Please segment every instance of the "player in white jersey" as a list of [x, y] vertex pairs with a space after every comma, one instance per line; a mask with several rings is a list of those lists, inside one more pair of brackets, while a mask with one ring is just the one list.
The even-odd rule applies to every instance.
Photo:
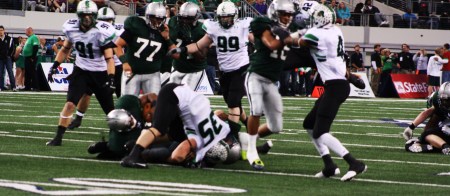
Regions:
[[305, 118], [303, 125], [311, 137], [314, 145], [321, 156], [325, 166], [323, 170], [315, 175], [318, 177], [329, 177], [340, 174], [340, 170], [331, 158], [329, 150], [330, 149], [344, 159], [349, 165], [349, 171], [340, 179], [343, 181], [349, 181], [358, 174], [366, 171], [367, 167], [363, 162], [356, 160], [342, 144], [339, 140], [329, 133], [331, 125], [338, 112], [340, 105], [348, 98], [350, 91], [349, 83], [346, 78], [346, 66], [344, 58], [344, 37], [339, 27], [335, 26], [335, 13], [333, 9], [324, 5], [319, 5], [314, 8], [313, 21], [313, 25], [300, 40], [301, 47], [309, 47], [311, 54], [316, 62], [318, 71], [320, 74], [324, 84], [324, 92], [320, 98], [316, 101], [314, 106]]
[[[151, 128], [142, 130], [141, 134], [137, 140], [135, 145], [129, 155], [122, 159], [121, 164], [123, 167], [146, 168], [147, 166], [141, 159], [141, 154], [144, 149], [154, 142], [155, 138], [169, 134], [177, 134], [181, 133], [186, 135], [187, 139], [180, 143], [173, 152], [170, 158], [171, 162], [177, 163], [190, 162], [198, 163], [202, 160], [205, 154], [210, 148], [223, 139], [230, 133], [230, 126], [212, 112], [209, 100], [204, 95], [194, 92], [191, 88], [186, 85], [181, 84], [169, 83], [162, 87], [158, 97], [154, 114]], [[168, 133], [168, 129], [177, 119], [181, 119], [184, 129], [178, 130], [178, 133]]]
[[[67, 128], [70, 130], [77, 128], [81, 125], [82, 118], [84, 117], [85, 112], [86, 112], [90, 102], [90, 99], [93, 93], [90, 89], [85, 93], [77, 105], [76, 117], [72, 121]], [[114, 27], [116, 30], [116, 38], [121, 35], [124, 30], [123, 28], [123, 24], [119, 24], [115, 23], [115, 15], [113, 9], [106, 7], [104, 7], [100, 9], [99, 8], [98, 13], [97, 20], [107, 22], [114, 25]], [[116, 55], [114, 55], [115, 71], [115, 76], [114, 81], [117, 81], [115, 91], [117, 98], [119, 98], [121, 94], [121, 85], [122, 67], [122, 63]]]
[[242, 109], [241, 100], [246, 93], [244, 84], [245, 76], [244, 72], [247, 70], [249, 63], [249, 58], [247, 45], [248, 43], [249, 28], [252, 18], [248, 18], [237, 19], [238, 13], [236, 6], [232, 2], [226, 1], [217, 6], [217, 20], [210, 19], [203, 22], [203, 28], [206, 32], [202, 39], [187, 46], [173, 49], [167, 55], [171, 55], [175, 53], [182, 53], [193, 54], [208, 48], [212, 44], [216, 45], [217, 59], [219, 63], [219, 68], [222, 73], [219, 81], [222, 89], [224, 99], [228, 106], [229, 110], [229, 119], [238, 123], [240, 118], [245, 124], [246, 116]]
[[63, 136], [71, 120], [71, 117], [81, 97], [89, 90], [93, 91], [103, 110], [107, 114], [114, 109], [112, 94], [114, 88], [114, 77], [115, 69], [113, 55], [113, 51], [114, 43], [112, 42], [115, 36], [115, 29], [111, 24], [96, 20], [98, 9], [94, 2], [88, 0], [84, 0], [79, 2], [77, 9], [78, 18], [67, 20], [63, 26], [63, 32], [68, 39], [65, 40], [63, 47], [58, 53], [55, 61], [48, 75], [49, 82], [53, 82], [53, 76], [56, 72], [59, 65], [66, 57], [73, 45], [76, 51], [76, 58], [72, 74], [66, 78], [70, 81], [69, 85], [66, 102], [60, 114], [59, 124], [56, 135], [51, 141], [47, 142], [48, 146], [61, 146]]

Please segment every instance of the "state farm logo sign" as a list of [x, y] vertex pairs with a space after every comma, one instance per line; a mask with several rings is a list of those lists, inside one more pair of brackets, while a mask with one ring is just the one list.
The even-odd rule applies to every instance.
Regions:
[[[111, 179], [91, 178], [52, 178], [53, 183], [40, 182], [20, 181], [0, 179], [0, 187], [10, 188], [31, 193], [45, 195], [110, 195], [147, 194], [170, 195], [197, 195], [201, 194], [236, 193], [244, 193], [248, 191], [241, 189], [200, 184], [173, 183], [173, 182], [148, 181], [132, 180]], [[47, 190], [43, 187], [48, 187], [48, 190]]]
[[427, 93], [427, 85], [425, 82], [421, 83], [400, 82], [394, 82], [395, 87], [397, 90], [397, 91], [399, 94], [404, 93], [412, 93], [410, 92], [417, 93]]

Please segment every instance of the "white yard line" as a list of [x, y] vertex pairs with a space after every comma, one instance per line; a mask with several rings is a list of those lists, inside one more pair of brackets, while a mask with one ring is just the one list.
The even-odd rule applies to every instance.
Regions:
[[[217, 168], [203, 168], [207, 170], [220, 171], [239, 173], [246, 173], [266, 175], [285, 176], [305, 177], [308, 178], [315, 178], [314, 175], [294, 173], [275, 172], [244, 170], [223, 169]], [[0, 152], [0, 156], [11, 156], [22, 157], [35, 158], [54, 159], [65, 160], [82, 161], [91, 162], [110, 163], [114, 163], [119, 167], [118, 161], [109, 161], [92, 159], [74, 158], [61, 157], [51, 156], [35, 155], [27, 154], [5, 153]], [[450, 184], [435, 184], [427, 183], [407, 182], [403, 181], [381, 180], [369, 179], [361, 178], [359, 177], [352, 180], [355, 181], [367, 182], [387, 184], [410, 185], [421, 186], [427, 187], [431, 187], [450, 188]], [[153, 164], [155, 165], [164, 166], [168, 166], [172, 167], [173, 166], [161, 164]], [[333, 179], [339, 180], [339, 178], [335, 177]], [[409, 163], [414, 164], [411, 162], [404, 162], [405, 163]], [[448, 163], [445, 167], [449, 167]], [[413, 163], [416, 164], [418, 163]]]

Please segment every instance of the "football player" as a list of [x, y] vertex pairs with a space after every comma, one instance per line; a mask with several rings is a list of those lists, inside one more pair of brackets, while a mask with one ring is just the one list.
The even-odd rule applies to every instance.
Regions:
[[[69, 131], [79, 127], [86, 111], [89, 105], [91, 96], [92, 96], [92, 91], [89, 90], [81, 99], [77, 105], [76, 117], [71, 122], [68, 127]], [[116, 30], [116, 38], [122, 34], [123, 30], [123, 24], [115, 23], [115, 14], [112, 8], [104, 7], [100, 9], [99, 8], [98, 13], [97, 20], [107, 22], [113, 24]], [[122, 73], [122, 64], [116, 55], [114, 55], [115, 69], [115, 76], [114, 81], [117, 81], [115, 91], [116, 96], [119, 98], [121, 94], [121, 82], [120, 84]]]
[[[161, 87], [160, 71], [162, 63], [168, 48], [175, 47], [169, 40], [169, 30], [166, 24], [165, 26], [166, 14], [166, 8], [162, 2], [155, 2], [147, 5], [145, 13], [145, 20], [137, 16], [131, 16], [126, 19], [124, 23], [124, 31], [116, 41], [117, 48], [115, 50], [116, 54], [123, 64], [123, 69], [124, 77], [122, 77], [122, 83], [123, 89], [122, 94], [130, 94], [138, 96], [141, 90], [145, 93], [153, 93], [158, 94]], [[126, 54], [123, 53], [123, 47], [127, 47]]]
[[177, 53], [188, 55], [207, 49], [213, 43], [216, 47], [217, 57], [219, 64], [219, 68], [222, 73], [219, 81], [223, 93], [223, 97], [228, 106], [229, 118], [235, 122], [239, 122], [240, 118], [246, 125], [246, 116], [242, 108], [241, 99], [246, 94], [244, 84], [245, 76], [244, 72], [248, 69], [249, 61], [248, 49], [247, 44], [248, 44], [249, 28], [252, 18], [247, 18], [237, 19], [238, 11], [234, 3], [226, 1], [217, 6], [217, 20], [210, 19], [203, 22], [203, 28], [207, 33], [198, 41], [182, 47], [172, 49], [167, 53], [170, 55]]
[[[152, 127], [142, 130], [141, 134], [137, 140], [135, 145], [129, 155], [123, 158], [120, 164], [124, 167], [141, 168], [146, 168], [147, 164], [143, 163], [140, 156], [143, 150], [153, 143], [155, 139], [166, 134], [183, 134], [188, 138], [180, 143], [170, 156], [171, 162], [175, 163], [192, 162], [195, 164], [201, 162], [206, 152], [213, 146], [228, 135], [233, 127], [222, 120], [211, 111], [209, 100], [203, 95], [195, 92], [188, 86], [181, 84], [169, 83], [162, 87], [158, 99], [153, 117]], [[176, 133], [172, 133], [168, 132], [169, 126], [173, 126], [176, 123], [181, 123], [183, 128], [176, 130]]]
[[115, 29], [112, 24], [96, 20], [98, 11], [96, 4], [89, 0], [84, 0], [79, 2], [77, 9], [77, 14], [78, 18], [67, 20], [63, 26], [63, 32], [67, 38], [64, 43], [63, 47], [58, 53], [48, 75], [49, 82], [53, 82], [53, 75], [56, 74], [58, 66], [66, 57], [73, 45], [77, 53], [72, 74], [66, 78], [70, 81], [67, 94], [67, 99], [60, 115], [59, 123], [55, 137], [46, 144], [49, 146], [61, 146], [63, 136], [71, 120], [71, 117], [80, 99], [89, 89], [93, 91], [103, 110], [107, 114], [114, 109], [113, 98], [111, 93], [114, 89], [114, 78], [115, 68], [112, 48], [116, 46], [112, 41], [115, 37]]
[[340, 170], [331, 158], [329, 150], [330, 149], [344, 159], [349, 165], [349, 171], [340, 179], [343, 181], [349, 181], [357, 175], [367, 170], [367, 166], [363, 162], [356, 160], [342, 144], [339, 140], [329, 133], [331, 125], [338, 112], [340, 105], [348, 98], [350, 91], [349, 83], [346, 78], [346, 66], [344, 58], [344, 38], [342, 32], [335, 24], [336, 17], [333, 9], [324, 5], [318, 5], [314, 7], [313, 18], [313, 25], [299, 41], [301, 47], [309, 47], [312, 56], [316, 62], [317, 68], [325, 87], [324, 92], [320, 98], [316, 100], [315, 104], [312, 109], [304, 119], [303, 126], [308, 132], [312, 139], [314, 145], [322, 158], [325, 165], [324, 169], [320, 172], [316, 174], [316, 177], [329, 177], [340, 174]]
[[[173, 17], [169, 20], [170, 40], [178, 47], [184, 47], [203, 38], [206, 32], [202, 27], [203, 23], [199, 21], [201, 15], [199, 6], [191, 2], [186, 2], [181, 5], [178, 15]], [[207, 65], [206, 60], [206, 51], [200, 51], [193, 54], [188, 54], [184, 53], [180, 54], [173, 54], [172, 57], [174, 58], [173, 65], [174, 71], [171, 73], [169, 82], [171, 83], [186, 84], [194, 90], [199, 86], [202, 79], [203, 73]]]
[[[430, 107], [426, 110], [420, 113], [410, 125], [406, 128], [402, 134], [405, 140], [408, 140], [405, 147], [407, 151], [414, 152], [424, 152], [431, 151], [434, 149], [441, 150], [442, 154], [450, 155], [450, 127], [448, 126], [450, 110], [450, 82], [444, 82], [440, 87], [438, 92], [433, 93], [429, 98], [428, 102]], [[428, 117], [429, 119], [418, 141], [411, 141], [413, 134], [413, 130], [420, 124], [424, 122]]]
[[[260, 170], [264, 169], [264, 164], [259, 157], [256, 147], [256, 141], [258, 136], [262, 137], [282, 131], [282, 111], [283, 109], [281, 96], [278, 91], [276, 83], [279, 79], [283, 66], [284, 54], [283, 50], [284, 44], [271, 32], [271, 27], [281, 25], [288, 26], [292, 20], [292, 16], [295, 11], [293, 3], [289, 0], [280, 0], [272, 3], [269, 7], [274, 10], [276, 19], [279, 23], [274, 24], [272, 20], [266, 17], [259, 17], [254, 19], [250, 24], [250, 29], [253, 34], [255, 51], [250, 57], [250, 66], [246, 75], [245, 85], [250, 106], [250, 115], [248, 119], [247, 125], [249, 137], [247, 153], [246, 157], [252, 167], [256, 170]], [[260, 125], [260, 118], [264, 113], [267, 124]], [[287, 35], [279, 35], [282, 36], [289, 36]]]
[[107, 122], [110, 129], [109, 134], [108, 141], [103, 141], [94, 143], [89, 146], [88, 151], [91, 154], [99, 153], [96, 158], [105, 159], [119, 159], [125, 156], [127, 152], [125, 146], [129, 142], [135, 141], [139, 136], [142, 129], [151, 125], [152, 117], [157, 101], [157, 95], [153, 93], [149, 93], [141, 96], [139, 98], [133, 95], [124, 95], [118, 99], [115, 105], [115, 109], [110, 112], [107, 116]]

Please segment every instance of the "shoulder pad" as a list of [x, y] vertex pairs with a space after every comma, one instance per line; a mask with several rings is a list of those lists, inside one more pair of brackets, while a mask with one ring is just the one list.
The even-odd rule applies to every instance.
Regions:
[[79, 21], [76, 17], [75, 19], [68, 19], [63, 25], [63, 33], [66, 34], [67, 34], [66, 32], [74, 30], [78, 30], [79, 28]]
[[127, 18], [124, 23], [124, 28], [125, 30], [133, 32], [134, 31], [139, 31], [142, 26], [144, 25], [146, 26], [147, 24], [145, 20], [137, 16], [131, 16]]
[[271, 28], [272, 22], [269, 18], [265, 17], [258, 17], [254, 19], [253, 19], [250, 24], [250, 29], [253, 34], [258, 37], [266, 30]]

